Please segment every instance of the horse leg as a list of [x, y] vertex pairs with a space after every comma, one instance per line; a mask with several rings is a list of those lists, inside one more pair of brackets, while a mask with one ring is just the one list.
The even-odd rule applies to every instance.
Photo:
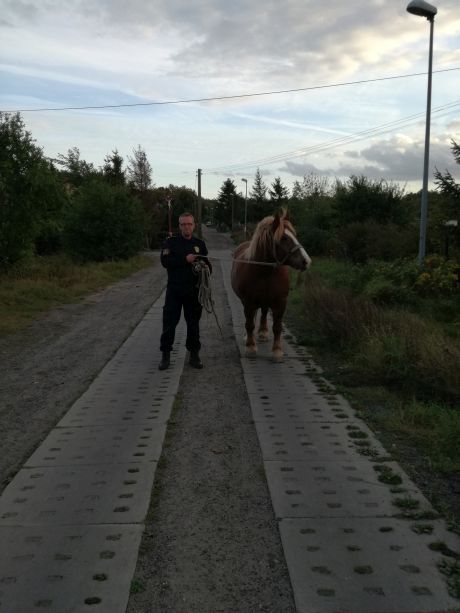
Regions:
[[267, 320], [268, 308], [264, 307], [261, 310], [261, 315], [259, 327], [258, 332], [258, 340], [261, 342], [267, 342], [268, 340], [268, 329]]
[[254, 336], [256, 309], [248, 305], [244, 305], [245, 320], [246, 338], [246, 355], [250, 356], [254, 356], [257, 351], [256, 341]]
[[283, 316], [286, 308], [286, 301], [283, 301], [272, 308], [273, 322], [273, 328], [274, 339], [272, 349], [273, 356], [276, 360], [282, 358], [284, 354], [281, 343], [282, 321]]

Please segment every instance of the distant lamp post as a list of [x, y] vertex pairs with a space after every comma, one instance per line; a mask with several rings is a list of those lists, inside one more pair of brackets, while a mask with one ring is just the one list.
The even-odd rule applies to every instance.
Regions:
[[428, 202], [428, 182], [429, 160], [430, 125], [431, 113], [432, 66], [434, 17], [437, 13], [437, 8], [423, 0], [412, 0], [407, 6], [407, 11], [412, 14], [424, 17], [430, 22], [430, 34], [429, 51], [428, 74], [427, 100], [425, 142], [424, 161], [423, 179], [421, 203], [420, 224], [418, 262], [420, 267], [423, 267], [425, 257], [426, 237]]
[[245, 239], [247, 236], [247, 179], [245, 178], [240, 179], [246, 184], [245, 203], [244, 225], [244, 233]]

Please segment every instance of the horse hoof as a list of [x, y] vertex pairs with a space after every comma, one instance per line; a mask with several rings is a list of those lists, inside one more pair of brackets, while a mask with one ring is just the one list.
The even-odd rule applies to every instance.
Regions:
[[276, 362], [282, 361], [284, 355], [283, 351], [278, 349], [279, 350], [274, 350], [272, 356], [273, 354], [273, 360]]
[[268, 334], [263, 334], [263, 333], [258, 335], [258, 341], [261, 342], [267, 342], [268, 340]]
[[252, 346], [250, 347], [246, 347], [245, 356], [248, 358], [255, 358], [257, 354], [257, 348]]

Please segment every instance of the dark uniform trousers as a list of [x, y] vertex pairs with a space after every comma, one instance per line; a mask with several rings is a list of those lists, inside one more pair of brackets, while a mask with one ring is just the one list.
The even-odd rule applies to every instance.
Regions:
[[165, 302], [163, 309], [163, 331], [160, 341], [160, 351], [170, 352], [174, 343], [175, 335], [175, 330], [180, 320], [182, 309], [184, 309], [184, 316], [187, 328], [186, 348], [192, 353], [197, 352], [201, 349], [199, 323], [202, 312], [202, 308], [198, 301], [198, 290], [189, 293], [185, 293], [173, 287], [167, 287]]

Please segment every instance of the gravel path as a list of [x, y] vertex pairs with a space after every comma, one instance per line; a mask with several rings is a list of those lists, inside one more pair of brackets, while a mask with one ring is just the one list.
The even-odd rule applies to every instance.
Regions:
[[[197, 371], [186, 365], [180, 383], [180, 393], [168, 430], [162, 456], [155, 478], [156, 484], [137, 567], [134, 584], [138, 592], [131, 596], [127, 613], [142, 613], [150, 611], [186, 613], [217, 613], [294, 612], [295, 608], [277, 525], [273, 512], [265, 478], [263, 463], [244, 382], [236, 341], [232, 330], [231, 317], [219, 264], [215, 262], [212, 287], [218, 319], [222, 330], [222, 337], [212, 315], [203, 315], [202, 332], [204, 370]], [[206, 241], [212, 250], [218, 236], [209, 234]]]

